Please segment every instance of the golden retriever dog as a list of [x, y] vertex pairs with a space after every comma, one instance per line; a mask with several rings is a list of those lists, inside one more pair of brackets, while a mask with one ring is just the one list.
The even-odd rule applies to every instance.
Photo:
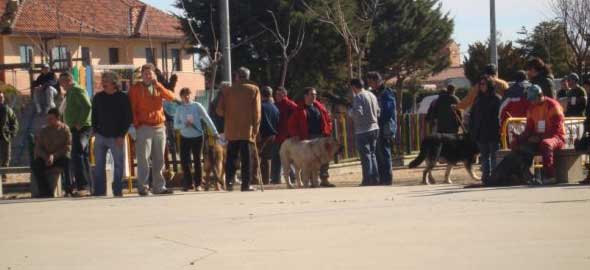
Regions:
[[227, 144], [220, 143], [217, 139], [208, 139], [204, 144], [204, 150], [203, 148], [204, 158], [204, 162], [203, 167], [204, 175], [202, 184], [207, 192], [211, 186], [211, 185], [215, 185], [215, 190], [225, 190], [225, 184], [224, 177], [225, 173], [226, 151]]
[[300, 141], [292, 138], [286, 140], [282, 145], [279, 152], [284, 175], [288, 188], [294, 188], [295, 184], [291, 183], [289, 175], [289, 168], [294, 168], [298, 188], [305, 187], [318, 187], [320, 183], [319, 178], [320, 165], [329, 163], [333, 159], [335, 155], [341, 151], [342, 147], [338, 141], [330, 137], [324, 137], [310, 140], [304, 140]]

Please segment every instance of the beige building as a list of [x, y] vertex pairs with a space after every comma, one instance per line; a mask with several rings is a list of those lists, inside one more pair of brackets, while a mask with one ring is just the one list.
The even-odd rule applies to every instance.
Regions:
[[[125, 65], [138, 67], [148, 62], [153, 63], [166, 75], [177, 74], [179, 78], [177, 89], [188, 86], [192, 91], [205, 89], [204, 75], [194, 67], [194, 54], [188, 52], [184, 34], [180, 28], [180, 21], [173, 16], [139, 1], [134, 0], [0, 0], [0, 11], [1, 16], [0, 27], [2, 32], [0, 43], [0, 64], [43, 63], [52, 63], [52, 68], [58, 71], [68, 69], [68, 59], [73, 59], [72, 66], [88, 66]], [[15, 86], [25, 94], [30, 87], [30, 75], [28, 69], [17, 68], [0, 71], [0, 80]]]

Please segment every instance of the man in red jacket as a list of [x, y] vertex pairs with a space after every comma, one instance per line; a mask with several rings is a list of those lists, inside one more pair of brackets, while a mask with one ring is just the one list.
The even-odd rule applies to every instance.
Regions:
[[538, 150], [543, 158], [543, 184], [552, 184], [556, 182], [555, 175], [554, 152], [562, 148], [565, 144], [565, 130], [564, 123], [565, 119], [562, 107], [559, 102], [554, 99], [544, 96], [541, 88], [537, 85], [533, 85], [527, 88], [527, 98], [530, 103], [527, 113], [527, 118], [525, 131], [519, 138], [517, 144], [528, 143], [538, 145]]
[[[304, 101], [290, 118], [288, 124], [288, 130], [289, 136], [301, 140], [306, 140], [321, 137], [327, 137], [331, 136], [332, 130], [332, 125], [329, 113], [323, 104], [320, 103], [317, 99], [317, 93], [316, 89], [312, 87], [304, 88]], [[323, 164], [320, 170], [320, 176], [321, 182], [320, 186], [325, 187], [333, 187], [335, 186], [328, 181], [329, 176], [328, 172], [329, 164]]]
[[274, 96], [275, 100], [275, 104], [279, 110], [279, 116], [278, 133], [273, 144], [273, 154], [271, 168], [271, 183], [276, 184], [281, 184], [281, 165], [279, 153], [280, 148], [283, 142], [289, 137], [289, 133], [288, 126], [289, 119], [296, 111], [298, 107], [296, 103], [290, 99], [289, 99], [287, 91], [284, 87], [278, 87], [276, 91]]

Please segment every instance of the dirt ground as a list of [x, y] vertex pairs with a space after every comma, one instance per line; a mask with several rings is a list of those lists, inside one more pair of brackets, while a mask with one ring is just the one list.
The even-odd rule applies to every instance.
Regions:
[[[330, 175], [330, 181], [338, 187], [353, 187], [358, 186], [361, 182], [361, 168], [359, 163], [352, 164], [340, 164], [332, 165], [329, 171]], [[401, 186], [412, 186], [421, 184], [422, 168], [414, 169], [410, 169], [402, 167], [398, 167], [393, 169], [394, 185]], [[475, 183], [468, 175], [464, 167], [458, 166], [453, 171], [451, 178], [455, 184], [470, 184]], [[25, 183], [29, 182], [29, 174], [17, 174], [10, 175], [6, 183], [8, 184]], [[3, 199], [23, 199], [30, 198], [30, 193], [19, 193], [7, 192], [6, 187]], [[433, 175], [437, 181], [437, 184], [442, 184], [444, 176], [444, 167], [438, 167], [434, 170]], [[279, 185], [266, 185], [264, 190], [275, 190], [287, 188], [284, 183]], [[480, 171], [475, 172], [479, 174]]]

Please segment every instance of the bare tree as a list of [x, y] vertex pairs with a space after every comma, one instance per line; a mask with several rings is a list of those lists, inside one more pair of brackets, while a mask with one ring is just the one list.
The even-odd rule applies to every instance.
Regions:
[[[347, 66], [349, 78], [355, 78], [353, 61], [357, 61], [357, 71], [358, 77], [362, 77], [362, 65], [366, 49], [370, 43], [370, 35], [372, 31], [373, 22], [380, 4], [380, 0], [361, 0], [357, 2], [359, 6], [356, 13], [351, 15], [346, 14], [341, 0], [321, 0], [316, 6], [312, 6], [302, 1], [307, 9], [318, 21], [331, 25], [337, 34], [341, 36], [346, 46]], [[356, 54], [356, 60], [353, 59]]]
[[289, 62], [298, 54], [302, 47], [304, 42], [305, 36], [305, 27], [304, 23], [301, 23], [295, 40], [293, 44], [291, 40], [292, 34], [292, 26], [290, 22], [288, 26], [286, 36], [281, 32], [279, 24], [277, 19], [275, 15], [271, 10], [266, 10], [270, 14], [273, 20], [274, 27], [271, 28], [261, 23], [262, 27], [272, 34], [272, 35], [281, 48], [282, 52], [282, 58], [283, 62], [282, 67], [282, 71], [280, 79], [279, 86], [284, 87], [285, 85]]
[[193, 23], [197, 23], [194, 18], [189, 17], [189, 12], [187, 11], [183, 1], [180, 1], [181, 5], [185, 12], [185, 16], [187, 20], [187, 23], [195, 41], [196, 45], [199, 50], [201, 54], [208, 58], [209, 62], [208, 68], [211, 73], [210, 78], [210, 93], [208, 102], [210, 103], [212, 101], [214, 92], [217, 73], [222, 58], [222, 54], [219, 48], [219, 41], [216, 30], [214, 26], [215, 24], [213, 20], [215, 11], [213, 5], [209, 5], [209, 13], [212, 40], [210, 45], [208, 46], [203, 43], [196, 32], [194, 28]]
[[586, 0], [552, 0], [552, 4], [554, 11], [563, 24], [567, 42], [574, 54], [574, 58], [572, 63], [568, 63], [570, 67], [581, 73], [588, 70], [590, 66], [586, 62], [590, 57], [590, 1]]

